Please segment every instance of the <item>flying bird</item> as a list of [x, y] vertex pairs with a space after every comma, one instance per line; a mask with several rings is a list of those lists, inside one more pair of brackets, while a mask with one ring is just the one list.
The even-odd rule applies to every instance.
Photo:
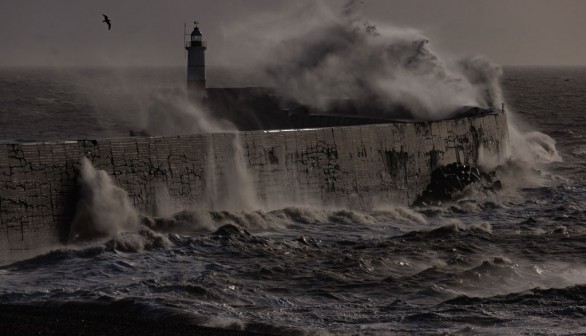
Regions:
[[101, 22], [103, 22], [107, 23], [108, 27], [108, 30], [112, 29], [111, 28], [111, 21], [109, 19], [107, 15], [103, 14], [102, 14], [104, 18], [105, 19]]

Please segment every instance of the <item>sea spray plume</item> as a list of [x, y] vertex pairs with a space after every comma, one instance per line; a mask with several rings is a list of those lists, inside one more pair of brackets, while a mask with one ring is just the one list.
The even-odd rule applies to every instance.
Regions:
[[546, 134], [537, 131], [529, 130], [525, 131], [521, 129], [521, 121], [515, 116], [513, 111], [508, 111], [509, 124], [510, 156], [513, 159], [528, 163], [532, 165], [541, 165], [556, 162], [561, 162], [562, 158], [555, 147], [556, 141]]
[[[547, 173], [547, 165], [553, 162], [560, 162], [563, 161], [555, 146], [555, 140], [546, 134], [536, 131], [521, 131], [517, 123], [515, 116], [512, 111], [507, 111], [508, 123], [508, 137], [507, 146], [504, 153], [489, 153], [483, 150], [479, 151], [479, 165], [486, 171], [496, 171], [496, 177], [501, 182], [505, 190], [514, 191], [524, 188], [542, 186], [553, 181], [552, 176]], [[514, 193], [507, 196], [514, 196]], [[504, 165], [502, 159], [504, 157]]]
[[80, 174], [78, 178], [79, 192], [79, 198], [77, 205], [76, 214], [70, 229], [69, 242], [74, 243], [103, 238], [125, 232], [133, 232], [139, 230], [139, 221], [137, 212], [129, 201], [126, 191], [116, 186], [109, 175], [104, 171], [95, 169], [85, 156], [81, 161]]
[[[537, 168], [541, 169], [546, 165], [555, 162], [560, 162], [563, 160], [556, 147], [556, 141], [548, 135], [538, 131], [532, 130], [524, 125], [513, 109], [507, 107], [505, 100], [501, 98], [505, 107], [507, 118], [508, 138], [503, 152], [490, 153], [481, 147], [479, 150], [479, 165], [486, 171], [492, 171], [500, 164], [505, 161], [509, 161], [508, 168], [514, 167], [516, 171], [521, 170], [527, 173], [533, 171]], [[533, 180], [533, 184], [540, 185], [543, 181], [538, 175], [536, 180], [528, 176], [523, 176], [522, 180]]]
[[168, 238], [152, 230], [142, 222], [136, 209], [131, 205], [126, 191], [116, 185], [109, 175], [105, 171], [95, 169], [85, 156], [81, 161], [80, 174], [78, 181], [80, 197], [77, 204], [76, 213], [70, 229], [69, 238], [69, 243], [81, 243], [94, 240], [112, 237], [111, 244], [113, 249], [129, 252], [135, 252], [157, 248], [168, 247], [172, 245]]
[[239, 133], [235, 133], [228, 135], [219, 135], [222, 136], [229, 136], [233, 139], [218, 151], [213, 141], [209, 142], [207, 149], [206, 186], [206, 196], [209, 209], [214, 210], [257, 210], [262, 207], [256, 191], [255, 181], [248, 167], [248, 158]]
[[255, 210], [261, 207], [256, 191], [253, 179], [248, 168], [248, 163], [245, 157], [245, 154], [240, 134], [235, 133], [229, 152], [231, 155], [228, 159], [225, 173], [226, 185], [229, 189], [226, 191], [224, 199], [216, 203], [225, 209], [250, 210]]
[[[351, 99], [361, 104], [378, 105], [379, 109], [391, 113], [406, 108], [414, 119], [441, 119], [458, 107], [466, 105], [487, 106], [486, 99], [480, 99], [479, 91], [484, 91], [476, 87], [458, 67], [446, 65], [431, 49], [428, 40], [415, 30], [394, 28], [385, 26], [380, 29], [360, 17], [355, 10], [356, 6], [353, 0], [337, 16], [326, 6], [315, 6], [316, 11], [296, 36], [286, 32], [283, 42], [272, 45], [268, 64], [262, 67], [268, 83], [276, 87], [281, 94], [325, 111], [332, 99]], [[316, 15], [323, 19], [315, 20]]]

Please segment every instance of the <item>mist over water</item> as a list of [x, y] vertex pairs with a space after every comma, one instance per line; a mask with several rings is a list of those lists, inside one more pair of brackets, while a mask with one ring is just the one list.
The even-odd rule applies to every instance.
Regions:
[[[99, 119], [113, 119], [114, 123], [127, 125], [128, 130], [142, 131], [152, 135], [167, 135], [222, 132], [232, 132], [237, 130], [235, 126], [228, 121], [214, 117], [213, 112], [208, 110], [196, 99], [190, 99], [182, 73], [178, 73], [177, 69], [170, 68], [165, 70], [157, 69], [123, 69], [111, 70], [109, 76], [104, 76], [99, 71], [88, 69], [78, 73], [71, 74], [71, 80], [75, 82], [77, 91], [87, 100]], [[153, 81], [152, 77], [160, 78], [160, 81]]]

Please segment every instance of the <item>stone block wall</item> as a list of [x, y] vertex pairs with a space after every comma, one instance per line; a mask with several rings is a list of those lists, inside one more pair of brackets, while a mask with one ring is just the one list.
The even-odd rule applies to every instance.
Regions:
[[429, 182], [431, 171], [439, 166], [455, 162], [477, 164], [479, 149], [501, 158], [508, 141], [506, 117], [503, 112], [481, 116], [434, 122], [402, 123], [315, 129], [186, 135], [167, 137], [142, 137], [43, 143], [0, 144], [0, 264], [26, 257], [42, 249], [65, 243], [79, 194], [77, 183], [80, 159], [85, 156], [98, 168], [110, 174], [118, 185], [127, 191], [131, 202], [141, 212], [152, 215], [160, 215], [169, 209], [216, 209], [249, 210], [278, 208], [289, 205], [347, 207], [367, 209], [387, 203], [408, 205], [412, 203]]

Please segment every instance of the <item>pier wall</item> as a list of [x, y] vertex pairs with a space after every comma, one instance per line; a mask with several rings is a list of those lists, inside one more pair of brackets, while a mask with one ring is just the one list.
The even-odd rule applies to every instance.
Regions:
[[81, 157], [87, 157], [95, 167], [110, 174], [118, 186], [126, 190], [131, 201], [140, 212], [157, 216], [170, 209], [276, 208], [289, 205], [334, 206], [368, 209], [381, 204], [411, 204], [428, 184], [432, 170], [439, 166], [457, 162], [476, 165], [480, 149], [500, 160], [508, 140], [506, 117], [504, 112], [480, 116], [434, 122], [403, 123], [297, 130], [188, 135], [161, 137], [141, 137], [42, 143], [0, 144], [0, 264], [27, 257], [43, 249], [65, 243], [79, 196], [77, 182]]

